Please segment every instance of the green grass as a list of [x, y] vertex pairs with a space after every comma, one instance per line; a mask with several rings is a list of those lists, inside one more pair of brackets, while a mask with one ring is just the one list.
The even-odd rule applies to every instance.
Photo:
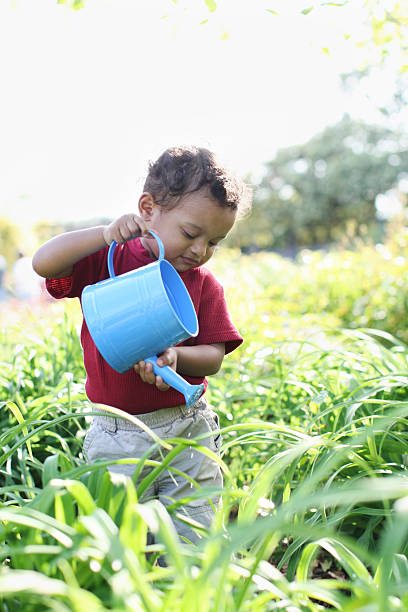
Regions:
[[[350, 279], [363, 278], [379, 252], [318, 256], [303, 268], [263, 253], [251, 258], [228, 254], [213, 263], [224, 282], [233, 317], [246, 337], [243, 347], [226, 358], [221, 374], [211, 378], [208, 398], [220, 415], [225, 485], [215, 523], [196, 548], [179, 542], [170, 518], [179, 511], [176, 503], [167, 510], [158, 501], [139, 504], [138, 499], [147, 482], [133, 482], [107, 472], [108, 462], [85, 466], [81, 444], [93, 410], [84, 393], [83, 369], [78, 334], [79, 308], [69, 302], [3, 311], [0, 356], [0, 610], [114, 611], [201, 612], [286, 610], [304, 612], [332, 608], [345, 611], [384, 612], [408, 609], [408, 481], [407, 477], [408, 355], [403, 324], [383, 326], [383, 332], [366, 313], [368, 326], [349, 316], [349, 308], [375, 289], [362, 282], [360, 289]], [[381, 271], [382, 286], [393, 286], [401, 261]], [[170, 440], [169, 458], [184, 448], [181, 440]], [[401, 306], [384, 298], [381, 307], [391, 314]], [[193, 485], [190, 496], [206, 497], [210, 492]], [[161, 553], [166, 554], [167, 568], [156, 564]], [[156, 472], [167, 467], [144, 459]], [[344, 257], [351, 271], [343, 278]], [[148, 532], [156, 534], [152, 545]]]

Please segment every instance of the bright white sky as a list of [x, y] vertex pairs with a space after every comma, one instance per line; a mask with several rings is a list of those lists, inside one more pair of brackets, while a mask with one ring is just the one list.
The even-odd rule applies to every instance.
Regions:
[[[360, 97], [347, 98], [340, 93], [338, 73], [354, 68], [360, 57], [345, 33], [360, 35], [363, 23], [362, 0], [353, 0], [346, 8], [321, 7], [304, 16], [299, 11], [313, 3], [300, 0], [218, 0], [218, 10], [210, 15], [203, 0], [88, 0], [79, 12], [52, 0], [0, 0], [0, 215], [28, 225], [38, 220], [87, 219], [101, 215], [113, 217], [134, 210], [149, 160], [157, 157], [168, 145], [191, 143], [209, 147], [242, 174], [259, 175], [263, 162], [271, 160], [277, 148], [305, 141], [329, 123], [337, 122], [346, 110], [370, 120], [376, 120], [375, 106]], [[280, 12], [280, 17], [267, 12], [266, 7]], [[329, 46], [330, 56], [320, 49]], [[207, 17], [210, 22], [199, 25]]]

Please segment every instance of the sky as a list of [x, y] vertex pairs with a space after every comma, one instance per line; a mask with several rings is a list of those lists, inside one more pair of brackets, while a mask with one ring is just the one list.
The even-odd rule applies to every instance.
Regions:
[[[254, 182], [262, 173], [264, 163], [272, 159], [278, 148], [304, 142], [328, 125], [337, 122], [346, 111], [370, 121], [379, 120], [377, 105], [360, 94], [342, 92], [338, 74], [354, 69], [361, 60], [361, 52], [351, 41], [367, 34], [361, 0], [352, 0], [346, 7], [317, 7], [307, 15], [300, 12], [314, 3], [295, 0], [218, 0], [216, 12], [209, 12], [205, 0], [87, 0], [83, 9], [74, 10], [53, 0], [1, 0], [0, 7], [0, 215], [27, 227], [39, 221], [80, 221], [102, 216], [113, 218], [135, 210], [149, 161], [156, 159], [166, 147], [181, 144], [194, 144], [212, 149], [224, 161], [244, 177], [251, 173]], [[376, 98], [377, 104], [386, 85], [379, 83]]]

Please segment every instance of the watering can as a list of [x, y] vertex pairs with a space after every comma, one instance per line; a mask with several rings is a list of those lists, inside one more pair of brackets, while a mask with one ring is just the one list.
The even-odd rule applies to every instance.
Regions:
[[83, 314], [91, 336], [100, 353], [112, 368], [119, 373], [124, 373], [141, 360], [152, 363], [154, 373], [160, 376], [169, 385], [183, 394], [188, 407], [192, 407], [204, 391], [204, 384], [192, 385], [168, 366], [159, 367], [156, 363], [159, 354], [168, 348], [198, 334], [198, 321], [192, 301], [184, 283], [176, 270], [164, 257], [164, 246], [159, 236], [150, 230], [159, 245], [159, 260], [116, 277], [113, 262], [113, 253], [117, 243], [113, 240], [108, 251], [108, 269], [110, 277], [95, 284], [86, 286], [81, 296]]

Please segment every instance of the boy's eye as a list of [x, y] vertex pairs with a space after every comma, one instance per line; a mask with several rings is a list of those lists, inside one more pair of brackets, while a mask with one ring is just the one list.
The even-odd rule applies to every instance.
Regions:
[[[181, 230], [183, 234], [186, 238], [190, 240], [193, 240], [197, 237], [191, 234], [187, 231], [185, 229], [181, 228]], [[219, 243], [217, 242], [211, 241], [210, 240], [208, 244], [210, 248], [212, 248], [217, 247]]]

